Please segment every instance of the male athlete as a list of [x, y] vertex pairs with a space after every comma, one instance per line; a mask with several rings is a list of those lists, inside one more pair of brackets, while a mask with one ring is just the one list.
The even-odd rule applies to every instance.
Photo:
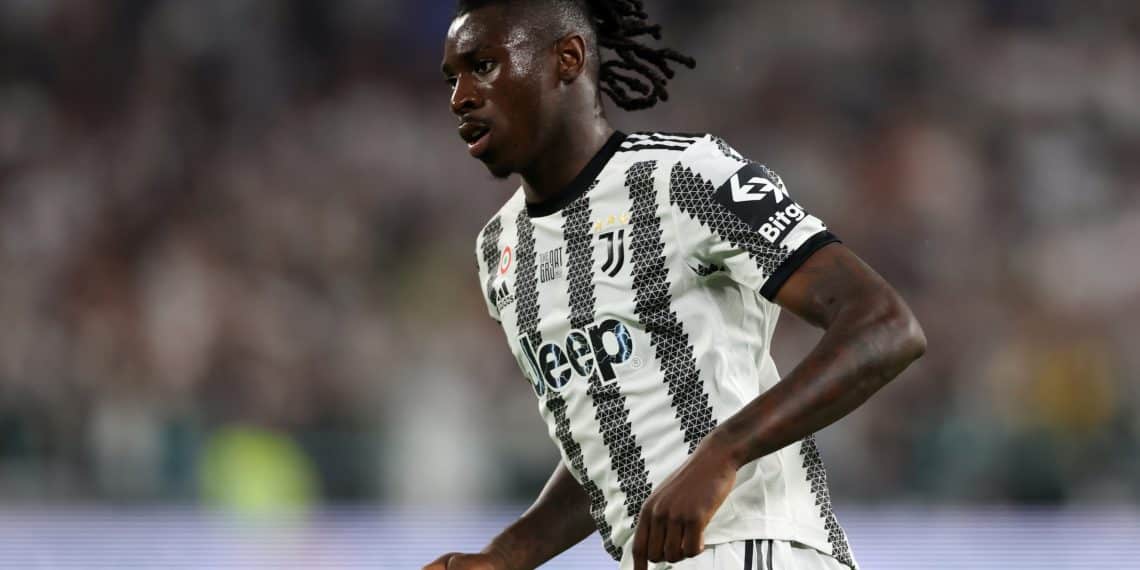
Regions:
[[[604, 92], [624, 109], [646, 108], [665, 98], [671, 63], [692, 66], [692, 60], [671, 50], [649, 48], [635, 38], [661, 35], [648, 21], [640, 0], [461, 0], [447, 35], [442, 69], [451, 89], [451, 107], [469, 151], [497, 177], [520, 174], [522, 186], [481, 231], [476, 248], [481, 288], [491, 314], [498, 322], [534, 393], [562, 460], [532, 507], [477, 554], [448, 553], [424, 567], [428, 570], [533, 569], [598, 530], [605, 548], [623, 568], [677, 568], [837, 569], [858, 567], [830, 505], [824, 470], [812, 434], [851, 412], [924, 352], [926, 339], [909, 309], [892, 288], [791, 197], [780, 177], [713, 136], [616, 133], [604, 117], [601, 96]], [[781, 380], [768, 350], [781, 306], [825, 331], [817, 345]], [[617, 59], [602, 60], [602, 48], [612, 50]]]

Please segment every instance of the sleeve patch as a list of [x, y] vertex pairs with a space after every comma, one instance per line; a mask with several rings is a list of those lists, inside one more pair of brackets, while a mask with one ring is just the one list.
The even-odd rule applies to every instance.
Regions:
[[791, 199], [780, 177], [764, 165], [752, 162], [745, 165], [727, 179], [715, 192], [715, 199], [747, 224], [770, 244], [777, 245], [781, 243], [798, 223], [807, 217], [805, 210]]

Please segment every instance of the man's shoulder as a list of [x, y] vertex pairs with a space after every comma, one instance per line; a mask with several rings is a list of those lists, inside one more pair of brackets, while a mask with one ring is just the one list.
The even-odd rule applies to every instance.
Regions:
[[629, 133], [620, 145], [618, 152], [625, 154], [645, 154], [660, 158], [662, 154], [681, 154], [704, 141], [711, 135], [700, 133], [686, 133], [655, 131], [638, 131]]
[[721, 138], [713, 133], [682, 133], [646, 131], [631, 133], [623, 145], [627, 152], [640, 153], [632, 161], [645, 160], [659, 160], [668, 166], [669, 194], [703, 194], [710, 193], [729, 181], [730, 177], [752, 163]]
[[641, 131], [629, 133], [618, 152], [632, 154], [626, 158], [635, 162], [646, 160], [672, 161], [675, 168], [695, 170], [712, 170], [715, 177], [723, 170], [728, 169], [735, 171], [750, 161], [719, 136], [711, 133], [687, 133], [656, 131]]

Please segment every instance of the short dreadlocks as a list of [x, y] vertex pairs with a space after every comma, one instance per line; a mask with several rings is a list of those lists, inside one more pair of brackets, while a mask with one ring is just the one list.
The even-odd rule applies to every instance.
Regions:
[[661, 40], [661, 26], [650, 23], [642, 0], [458, 0], [456, 16], [485, 6], [510, 2], [542, 2], [568, 9], [585, 18], [595, 35], [597, 47], [610, 49], [618, 58], [601, 61], [598, 70], [599, 89], [607, 94], [620, 108], [627, 110], [638, 110], [652, 107], [659, 101], [668, 101], [667, 83], [675, 74], [670, 61], [691, 68], [695, 67], [695, 59], [671, 49], [651, 47], [635, 38], [650, 37]]

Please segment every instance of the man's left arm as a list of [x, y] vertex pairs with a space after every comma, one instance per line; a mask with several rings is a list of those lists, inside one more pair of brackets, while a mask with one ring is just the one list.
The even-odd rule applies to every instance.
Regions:
[[774, 301], [825, 332], [818, 343], [789, 374], [712, 431], [679, 470], [662, 482], [643, 505], [633, 547], [636, 570], [643, 570], [649, 561], [677, 561], [698, 554], [703, 547], [703, 530], [733, 487], [736, 471], [743, 465], [805, 438], [850, 413], [925, 352], [926, 338], [908, 306], [888, 283], [841, 243], [831, 243], [814, 252], [781, 286]]

